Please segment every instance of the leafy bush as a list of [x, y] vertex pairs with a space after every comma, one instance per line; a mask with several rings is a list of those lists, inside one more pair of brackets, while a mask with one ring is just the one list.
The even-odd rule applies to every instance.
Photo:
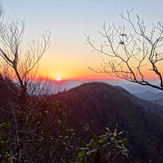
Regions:
[[[121, 138], [121, 136], [122, 132], [118, 132], [117, 127], [112, 133], [107, 127], [106, 130], [106, 134], [98, 137], [94, 133], [91, 140], [87, 145], [83, 140], [82, 143], [82, 147], [81, 147], [77, 157], [77, 162], [81, 163], [92, 162], [99, 162], [97, 163], [104, 162], [109, 162], [109, 163], [113, 162], [117, 159], [127, 158], [129, 152], [127, 148], [128, 142], [127, 136], [126, 136], [123, 138]], [[120, 157], [121, 155], [122, 157], [122, 158]]]
[[50, 103], [45, 100], [41, 100], [34, 103], [29, 103], [25, 105], [22, 110], [14, 108], [12, 113], [13, 119], [8, 123], [0, 123], [0, 162], [6, 162], [10, 163], [15, 162], [66, 162], [86, 162], [90, 160], [100, 159], [102, 158], [110, 161], [114, 160], [121, 155], [125, 157], [129, 156], [128, 155], [127, 144], [127, 136], [123, 140], [120, 136], [123, 132], [118, 132], [116, 128], [113, 133], [106, 127], [106, 134], [98, 137], [94, 133], [92, 138], [87, 145], [83, 140], [81, 145], [81, 140], [80, 133], [89, 131], [89, 127], [85, 125], [77, 133], [68, 122], [70, 115], [70, 110], [65, 104], [60, 102]]
[[10, 123], [4, 123], [0, 124], [0, 161], [12, 160], [13, 159], [18, 162], [31, 161], [37, 162], [41, 162], [47, 160], [48, 162], [57, 161], [61, 162], [70, 156], [73, 151], [77, 150], [71, 144], [76, 134], [73, 128], [68, 128], [67, 124], [68, 118], [70, 113], [68, 108], [64, 103], [58, 102], [51, 104], [45, 101], [38, 101], [38, 102], [25, 105], [23, 110], [16, 110], [12, 112], [13, 118]]

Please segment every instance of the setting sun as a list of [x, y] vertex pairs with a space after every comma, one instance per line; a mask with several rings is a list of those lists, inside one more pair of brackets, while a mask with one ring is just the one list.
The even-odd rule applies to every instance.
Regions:
[[61, 81], [61, 79], [62, 78], [58, 77], [57, 76], [56, 81]]

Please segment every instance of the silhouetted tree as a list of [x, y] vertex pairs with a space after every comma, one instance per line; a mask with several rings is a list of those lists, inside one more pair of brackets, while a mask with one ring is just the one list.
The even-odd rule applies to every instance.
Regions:
[[[15, 94], [21, 97], [22, 101], [26, 98], [27, 94], [27, 88], [30, 83], [34, 78], [37, 72], [37, 67], [40, 60], [49, 47], [50, 41], [50, 32], [47, 31], [41, 34], [42, 41], [38, 40], [38, 41], [33, 40], [31, 44], [28, 44], [27, 49], [26, 51], [22, 46], [24, 33], [25, 31], [25, 22], [21, 20], [17, 19], [14, 20], [9, 23], [5, 23], [4, 20], [4, 11], [2, 6], [0, 6], [0, 70], [1, 80], [5, 77], [9, 77], [10, 79], [14, 79], [14, 80], [20, 91], [19, 93], [15, 92]], [[11, 88], [10, 88], [13, 92], [15, 91]]]
[[[156, 24], [152, 24], [152, 28], [151, 31], [149, 30], [142, 19], [137, 14], [137, 21], [135, 22], [132, 20], [131, 15], [132, 9], [131, 11], [127, 10], [124, 16], [123, 11], [119, 16], [129, 24], [129, 28], [122, 26], [117, 27], [117, 26], [113, 24], [107, 28], [105, 24], [102, 27], [102, 31], [99, 31], [99, 33], [104, 40], [104, 43], [99, 47], [94, 44], [94, 40], [91, 39], [90, 36], [86, 36], [86, 43], [91, 46], [93, 50], [97, 52], [106, 55], [111, 59], [109, 61], [105, 61], [105, 59], [101, 65], [101, 68], [89, 68], [98, 73], [106, 73], [112, 76], [127, 80], [128, 81], [142, 85], [146, 85], [163, 91], [163, 80], [162, 69], [161, 65], [163, 60], [163, 53], [162, 49], [163, 41], [163, 25], [161, 21], [157, 22]], [[148, 78], [147, 73], [154, 77], [154, 79], [158, 79], [158, 84], [154, 83]]]

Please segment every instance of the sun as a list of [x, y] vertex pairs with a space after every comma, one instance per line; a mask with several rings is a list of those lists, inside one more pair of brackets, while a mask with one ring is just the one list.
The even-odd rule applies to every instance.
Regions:
[[60, 82], [58, 81], [61, 81], [61, 79], [62, 78], [58, 77], [57, 76], [56, 81]]

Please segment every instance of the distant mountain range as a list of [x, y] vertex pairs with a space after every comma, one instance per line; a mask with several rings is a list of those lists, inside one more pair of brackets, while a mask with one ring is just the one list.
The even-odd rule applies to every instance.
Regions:
[[[48, 102], [53, 101], [60, 101], [65, 103], [70, 109], [71, 113], [68, 126], [80, 130], [85, 124], [88, 126], [89, 130], [80, 135], [80, 131], [78, 134], [86, 141], [91, 138], [92, 133], [99, 135], [105, 134], [105, 126], [112, 130], [118, 125], [118, 129], [121, 131], [124, 131], [124, 134], [128, 133], [129, 141], [129, 148], [131, 156], [135, 159], [139, 159], [147, 162], [147, 160], [155, 158], [160, 156], [161, 161], [157, 163], [163, 162], [163, 141], [162, 137], [163, 133], [163, 106], [161, 105], [163, 94], [150, 92], [137, 93], [136, 96], [130, 93], [121, 87], [119, 86], [112, 86], [106, 83], [98, 82], [89, 82], [64, 91], [54, 95], [46, 95]], [[0, 104], [0, 108], [7, 111], [11, 109], [11, 105], [18, 100], [14, 94], [8, 90], [4, 83], [0, 81], [0, 97], [1, 95]], [[7, 113], [6, 117], [2, 114], [1, 114], [0, 121], [2, 124], [8, 118], [9, 118]], [[8, 84], [12, 86], [15, 91], [18, 91], [9, 79]]]
[[[57, 95], [52, 95], [50, 100], [59, 100], [66, 103], [70, 107], [72, 112], [71, 119], [71, 124], [78, 126], [85, 123], [90, 124], [90, 132], [88, 133], [104, 134], [104, 128], [108, 126], [111, 130], [115, 128], [116, 124], [118, 124], [120, 130], [122, 130], [129, 133], [129, 148], [133, 156], [139, 157], [144, 159], [148, 157], [154, 157], [154, 153], [152, 150], [153, 147], [158, 146], [162, 151], [163, 147], [163, 141], [162, 137], [163, 133], [163, 114], [162, 116], [163, 107], [157, 106], [149, 101], [143, 100], [131, 94], [124, 89], [120, 87], [108, 85], [109, 84], [98, 82], [94, 82], [92, 83], [86, 83], [62, 93], [58, 93]], [[94, 122], [93, 124], [90, 122]]]
[[138, 97], [152, 102], [156, 104], [154, 105], [158, 105], [158, 104], [163, 106], [163, 92], [159, 92], [159, 93], [148, 91], [144, 91], [146, 92], [134, 93], [134, 95]]
[[[161, 98], [161, 94], [163, 95], [163, 93], [154, 93], [154, 92], [147, 91], [143, 93], [138, 93], [132, 94], [127, 91], [121, 87], [117, 86], [116, 86], [123, 94], [124, 95], [129, 98], [132, 102], [141, 106], [145, 109], [158, 115], [163, 118], [163, 105], [161, 105], [162, 101], [160, 97], [160, 101], [159, 103], [159, 98], [160, 96]], [[147, 97], [152, 97], [150, 98]], [[149, 92], [149, 96], [148, 94]], [[153, 100], [152, 98], [153, 96]]]

